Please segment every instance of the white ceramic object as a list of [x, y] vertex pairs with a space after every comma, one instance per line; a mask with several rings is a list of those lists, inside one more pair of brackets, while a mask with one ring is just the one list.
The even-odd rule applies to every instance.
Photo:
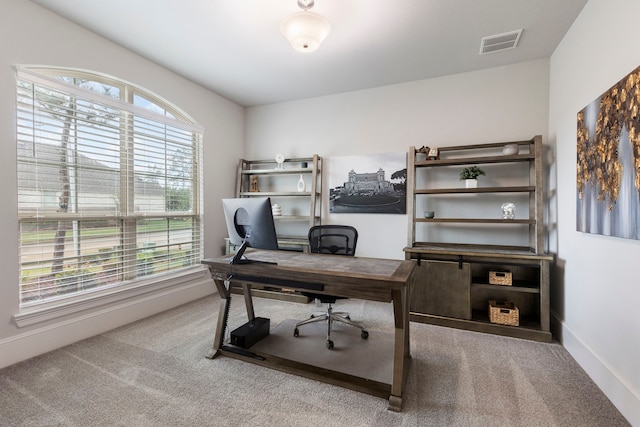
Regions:
[[506, 144], [502, 149], [503, 156], [504, 155], [517, 155], [519, 151], [519, 146], [516, 144]]
[[503, 214], [503, 219], [511, 220], [515, 219], [515, 210], [516, 208], [514, 204], [510, 202], [508, 202], [503, 204], [502, 203], [501, 207]]
[[424, 211], [424, 217], [427, 218], [434, 218], [435, 214], [435, 212], [433, 211]]
[[302, 175], [301, 173], [297, 186], [297, 191], [300, 192], [304, 192], [306, 188], [306, 185]]
[[281, 207], [277, 204], [273, 204], [272, 207], [272, 215], [275, 216], [281, 216], [282, 214]]
[[465, 183], [466, 188], [477, 188], [478, 184], [478, 180], [476, 179], [467, 179], [466, 178]]

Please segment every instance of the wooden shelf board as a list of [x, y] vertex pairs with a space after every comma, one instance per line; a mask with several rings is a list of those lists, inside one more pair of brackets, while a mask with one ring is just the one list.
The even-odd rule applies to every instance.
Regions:
[[[274, 158], [271, 159], [265, 159], [253, 160], [241, 159], [241, 163], [242, 162], [247, 165], [258, 164], [277, 164]], [[285, 158], [284, 163], [309, 162], [313, 162], [313, 157], [301, 157], [297, 158]]]
[[469, 157], [445, 159], [433, 160], [415, 160], [415, 167], [425, 167], [448, 166], [466, 165], [473, 164], [508, 163], [530, 161], [535, 159], [535, 154], [520, 154], [516, 155], [501, 155], [491, 156]]
[[312, 218], [308, 215], [274, 215], [273, 217], [275, 221], [308, 221]]
[[435, 325], [486, 333], [525, 339], [543, 342], [552, 342], [552, 334], [548, 331], [543, 331], [532, 323], [526, 322], [524, 326], [511, 326], [492, 323], [487, 320], [475, 318], [471, 320], [466, 320], [414, 312], [410, 312], [410, 321], [420, 323], [431, 324]]
[[530, 293], [539, 294], [540, 290], [538, 286], [529, 284], [525, 285], [520, 285], [517, 281], [511, 286], [501, 285], [497, 285], [485, 283], [481, 283], [475, 282], [471, 284], [472, 289], [486, 289], [494, 291], [495, 290], [510, 292]]
[[519, 140], [521, 141], [499, 142], [490, 143], [474, 144], [453, 146], [441, 147], [438, 150], [442, 153], [446, 152], [459, 151], [484, 150], [488, 148], [501, 148], [507, 145], [511, 145], [515, 144], [521, 146], [530, 146], [533, 144], [533, 140]]
[[270, 175], [293, 174], [297, 174], [310, 173], [314, 172], [312, 168], [289, 168], [279, 169], [273, 168], [275, 169], [248, 169], [240, 171], [244, 175]]
[[465, 194], [488, 193], [502, 193], [525, 192], [535, 192], [536, 190], [535, 186], [511, 186], [509, 187], [490, 187], [468, 188], [454, 188], [432, 189], [416, 189], [414, 194], [423, 194], [427, 195], [442, 194]]
[[471, 256], [475, 257], [484, 256], [489, 257], [527, 259], [553, 261], [553, 256], [546, 254], [536, 254], [532, 248], [519, 246], [486, 245], [468, 244], [439, 243], [425, 242], [414, 242], [413, 246], [404, 248], [405, 252], [411, 254], [428, 254], [452, 256]]
[[416, 217], [414, 222], [439, 223], [462, 223], [485, 224], [499, 224], [503, 225], [524, 224], [535, 224], [536, 221], [532, 219], [516, 219], [512, 220], [488, 218], [484, 219], [476, 218], [424, 218]]

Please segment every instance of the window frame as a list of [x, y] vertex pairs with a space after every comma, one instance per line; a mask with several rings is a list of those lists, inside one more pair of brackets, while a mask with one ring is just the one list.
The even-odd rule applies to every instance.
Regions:
[[[187, 218], [192, 220], [190, 230], [195, 248], [193, 262], [189, 266], [143, 277], [123, 276], [123, 279], [114, 284], [31, 302], [20, 302], [20, 313], [13, 318], [20, 327], [69, 313], [144, 294], [150, 291], [168, 291], [172, 286], [190, 281], [202, 276], [204, 270], [198, 261], [204, 256], [203, 231], [202, 168], [204, 129], [180, 108], [154, 93], [129, 82], [97, 72], [61, 67], [31, 66], [15, 66], [17, 90], [21, 79], [32, 83], [65, 88], [65, 93], [81, 95], [83, 99], [94, 99], [100, 104], [112, 105], [130, 118], [146, 117], [155, 122], [161, 117], [166, 126], [174, 124], [180, 129], [191, 132], [192, 149], [191, 192], [192, 202], [188, 211], [170, 211], [165, 207], [163, 212], [144, 212], [137, 215], [133, 206], [127, 207], [125, 215], [111, 215], [123, 223], [122, 236], [132, 232], [136, 239], [140, 231], [136, 227], [136, 222], [141, 219], [161, 218], [169, 221], [173, 218]], [[67, 83], [56, 76], [89, 80], [96, 83], [109, 85], [119, 89], [121, 97], [115, 98]], [[46, 220], [86, 221], [92, 219], [92, 215], [80, 212], [72, 213], [46, 213]], [[165, 114], [133, 104], [135, 94], [163, 110]], [[17, 217], [20, 237], [22, 224], [34, 220], [34, 212], [19, 211]], [[121, 260], [124, 264], [136, 262], [136, 254], [139, 249], [137, 245]], [[132, 145], [134, 131], [126, 130], [119, 144]], [[131, 176], [126, 188], [133, 188], [135, 179]], [[96, 213], [94, 219], [105, 219], [104, 213]], [[134, 162], [131, 157], [118, 163], [121, 168], [124, 162]], [[135, 169], [131, 164], [130, 175], [135, 175]], [[23, 266], [21, 261], [19, 270], [22, 278]], [[167, 234], [171, 223], [167, 222]], [[168, 171], [163, 173], [166, 180]], [[16, 142], [21, 142], [16, 134]]]

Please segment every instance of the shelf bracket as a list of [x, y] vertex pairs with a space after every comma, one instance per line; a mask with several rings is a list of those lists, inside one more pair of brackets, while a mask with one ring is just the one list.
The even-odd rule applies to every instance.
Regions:
[[463, 259], [462, 255], [459, 255], [458, 258], [458, 268], [461, 269], [463, 268]]
[[421, 264], [421, 255], [419, 252], [417, 255], [417, 265], [420, 266]]

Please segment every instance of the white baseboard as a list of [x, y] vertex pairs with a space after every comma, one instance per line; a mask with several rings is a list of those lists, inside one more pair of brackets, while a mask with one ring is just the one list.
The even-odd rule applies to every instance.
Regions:
[[625, 418], [629, 421], [631, 425], [640, 427], [640, 396], [625, 382], [624, 378], [620, 376], [585, 343], [565, 323], [554, 317], [554, 320], [561, 329], [561, 343], [564, 347], [603, 392], [607, 398], [611, 401]]
[[153, 293], [124, 301], [114, 306], [102, 309], [95, 309], [69, 319], [26, 331], [22, 333], [0, 340], [0, 368], [14, 364], [124, 325], [167, 310], [214, 293], [216, 288], [210, 278], [203, 277], [199, 280], [164, 289], [160, 292]]

